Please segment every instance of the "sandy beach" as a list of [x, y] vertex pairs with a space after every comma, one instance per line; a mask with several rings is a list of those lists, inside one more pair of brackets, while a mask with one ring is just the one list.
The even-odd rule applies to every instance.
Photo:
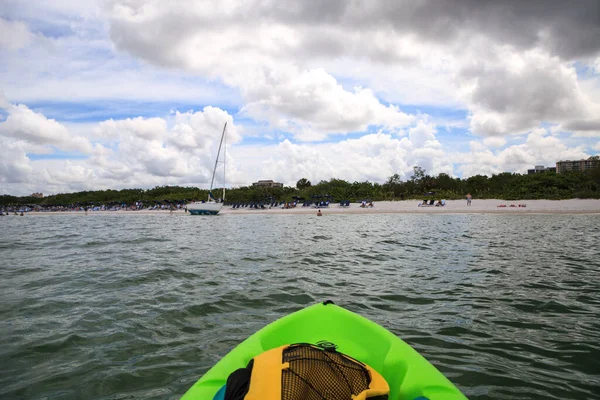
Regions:
[[[465, 200], [448, 200], [444, 207], [429, 206], [420, 208], [418, 200], [398, 201], [387, 201], [375, 202], [373, 207], [363, 208], [357, 203], [353, 203], [348, 207], [342, 207], [337, 204], [321, 209], [324, 214], [331, 214], [354, 213], [358, 214], [369, 213], [399, 213], [432, 214], [474, 213], [515, 214], [554, 213], [576, 214], [583, 213], [600, 213], [600, 200], [591, 199], [549, 200], [510, 201], [490, 199], [481, 200], [475, 200], [468, 207]], [[298, 207], [291, 209], [281, 209], [281, 208], [266, 210], [240, 209], [232, 209], [226, 206], [220, 213], [227, 214], [279, 213], [288, 213], [292, 214], [301, 213], [316, 214], [316, 207]]]
[[[590, 199], [544, 200], [511, 201], [492, 199], [480, 200], [474, 199], [471, 205], [467, 207], [466, 200], [447, 200], [445, 206], [441, 207], [432, 206], [420, 207], [418, 200], [396, 201], [387, 201], [375, 202], [373, 207], [361, 208], [359, 203], [353, 203], [347, 207], [342, 207], [337, 204], [333, 204], [326, 208], [321, 208], [324, 215], [331, 214], [371, 214], [394, 213], [425, 214], [485, 213], [510, 215], [519, 214], [600, 214], [600, 200]], [[254, 209], [242, 208], [234, 209], [230, 206], [225, 206], [220, 213], [228, 215], [267, 214], [316, 214], [317, 210], [315, 207], [299, 207], [285, 209], [280, 207], [268, 209]], [[89, 211], [87, 215], [171, 215], [169, 210], [120, 210], [118, 211]], [[75, 212], [28, 212], [27, 216], [44, 215], [86, 215], [82, 210]], [[186, 215], [183, 210], [175, 210], [172, 215]]]

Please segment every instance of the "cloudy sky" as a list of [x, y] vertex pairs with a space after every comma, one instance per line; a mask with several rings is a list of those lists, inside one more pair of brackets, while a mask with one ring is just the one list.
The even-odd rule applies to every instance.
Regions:
[[248, 185], [258, 179], [273, 179], [292, 186], [302, 177], [315, 182], [337, 178], [353, 181], [383, 182], [395, 173], [406, 179], [417, 164], [431, 174], [446, 173], [461, 177], [502, 172], [524, 172], [535, 165], [549, 166], [562, 159], [579, 159], [600, 153], [600, 1], [376, 0], [361, 1], [195, 0], [86, 0], [38, 1], [0, 0], [0, 194], [23, 195], [38, 191], [48, 194], [81, 190], [179, 185], [208, 187], [222, 125], [228, 121], [227, 164], [228, 186]]

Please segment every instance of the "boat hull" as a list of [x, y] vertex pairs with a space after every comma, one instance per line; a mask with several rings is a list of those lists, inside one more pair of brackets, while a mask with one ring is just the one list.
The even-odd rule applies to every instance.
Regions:
[[207, 203], [196, 203], [188, 204], [187, 207], [188, 212], [192, 215], [215, 215], [219, 213], [223, 206], [223, 203], [205, 202]]
[[283, 345], [295, 343], [317, 343], [324, 340], [333, 343], [337, 346], [337, 350], [369, 365], [383, 376], [390, 386], [390, 400], [413, 400], [421, 396], [431, 400], [466, 400], [465, 396], [440, 372], [413, 348], [384, 328], [365, 318], [336, 305], [323, 303], [314, 305], [286, 316], [268, 325], [251, 336], [241, 343], [218, 362], [183, 396], [182, 400], [209, 399], [217, 399], [222, 395], [224, 386], [230, 373], [239, 368], [245, 367], [252, 358], [266, 351]]

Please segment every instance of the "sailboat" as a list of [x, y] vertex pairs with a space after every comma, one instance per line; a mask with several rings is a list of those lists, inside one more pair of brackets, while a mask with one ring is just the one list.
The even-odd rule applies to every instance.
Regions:
[[223, 145], [226, 133], [227, 122], [225, 122], [219, 145], [212, 176], [208, 197], [208, 201], [195, 202], [187, 205], [187, 209], [191, 215], [217, 215], [222, 208], [225, 200], [225, 175], [226, 143], [226, 139], [225, 141], [223, 162], [223, 191], [221, 199], [215, 200], [212, 194], [213, 185], [217, 168], [219, 161], [220, 152]]

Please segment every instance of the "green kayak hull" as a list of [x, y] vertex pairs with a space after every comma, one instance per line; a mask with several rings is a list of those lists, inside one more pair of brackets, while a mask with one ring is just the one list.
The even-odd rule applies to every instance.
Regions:
[[337, 350], [371, 366], [385, 378], [390, 387], [390, 400], [412, 400], [422, 397], [432, 400], [457, 400], [466, 398], [449, 380], [421, 355], [406, 343], [384, 328], [361, 316], [329, 302], [313, 305], [284, 317], [268, 325], [249, 337], [226, 355], [192, 386], [181, 400], [211, 400], [225, 384], [230, 373], [239, 368], [245, 367], [252, 358], [266, 351], [286, 344], [299, 343], [316, 343], [325, 341], [337, 344]]

